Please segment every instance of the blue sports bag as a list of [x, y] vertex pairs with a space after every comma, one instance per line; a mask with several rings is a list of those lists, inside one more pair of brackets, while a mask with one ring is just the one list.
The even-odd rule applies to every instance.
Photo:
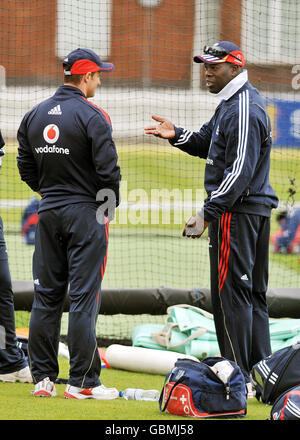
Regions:
[[276, 399], [289, 389], [299, 384], [300, 382], [300, 340], [299, 342], [290, 346], [281, 349], [275, 352], [266, 358], [255, 364], [251, 372], [256, 391], [256, 398], [264, 403], [273, 405]]
[[300, 385], [298, 385], [285, 392], [275, 401], [273, 406], [271, 410], [271, 414], [270, 419], [273, 420], [300, 420]]
[[247, 409], [247, 396], [244, 376], [237, 364], [222, 357], [208, 357], [199, 362], [187, 359], [178, 359], [173, 368], [167, 375], [160, 395], [159, 404], [160, 411], [181, 416], [187, 416], [197, 418], [207, 418], [242, 417], [246, 415]]

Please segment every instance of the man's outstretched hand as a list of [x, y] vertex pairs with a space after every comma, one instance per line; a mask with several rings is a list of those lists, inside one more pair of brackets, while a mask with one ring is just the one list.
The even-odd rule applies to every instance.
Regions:
[[175, 131], [174, 124], [170, 121], [168, 119], [153, 115], [152, 117], [155, 121], [159, 122], [159, 124], [146, 127], [145, 128], [145, 134], [151, 134], [158, 137], [165, 139], [171, 139], [175, 137]]

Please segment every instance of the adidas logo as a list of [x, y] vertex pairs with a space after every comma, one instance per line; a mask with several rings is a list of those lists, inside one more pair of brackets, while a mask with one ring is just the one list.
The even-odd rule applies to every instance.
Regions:
[[247, 274], [245, 274], [241, 276], [241, 279], [244, 280], [249, 280]]
[[60, 105], [58, 105], [56, 106], [50, 110], [48, 112], [49, 115], [61, 115], [62, 113]]

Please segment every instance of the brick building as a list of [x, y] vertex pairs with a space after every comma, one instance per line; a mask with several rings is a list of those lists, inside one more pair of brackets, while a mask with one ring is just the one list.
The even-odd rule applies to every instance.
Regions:
[[[259, 88], [285, 91], [290, 89], [293, 77], [292, 68], [297, 58], [284, 57], [286, 51], [283, 45], [288, 37], [287, 48], [293, 47], [295, 38], [289, 37], [289, 31], [296, 36], [299, 13], [297, 3], [292, 2], [290, 12], [283, 14], [281, 8], [283, 4], [282, 0], [264, 2], [257, 0], [250, 2], [238, 0], [98, 0], [91, 1], [57, 0], [0, 0], [0, 64], [6, 68], [7, 85], [60, 83], [62, 76], [61, 60], [64, 54], [76, 47], [88, 45], [116, 64], [116, 70], [107, 78], [107, 82], [120, 85], [129, 83], [143, 86], [171, 86], [190, 87], [192, 77], [192, 56], [206, 43], [210, 44], [217, 40], [232, 40], [245, 50], [248, 70], [251, 81]], [[276, 5], [277, 10], [266, 9], [265, 4]], [[286, 29], [282, 38], [280, 28]], [[261, 30], [266, 28], [267, 36]], [[274, 51], [269, 43], [274, 44]], [[198, 66], [199, 76], [201, 71]]]

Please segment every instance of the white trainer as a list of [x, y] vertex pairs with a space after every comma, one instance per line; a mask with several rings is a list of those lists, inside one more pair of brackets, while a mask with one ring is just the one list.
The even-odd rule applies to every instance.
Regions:
[[103, 385], [91, 388], [81, 388], [70, 385], [67, 385], [64, 394], [64, 398], [75, 399], [87, 399], [106, 400], [110, 400], [115, 399], [119, 397], [119, 391], [115, 388], [107, 388]]
[[36, 384], [34, 389], [33, 394], [36, 397], [55, 397], [56, 395], [56, 391], [55, 387], [54, 382], [50, 381], [49, 377], [46, 377], [41, 381]]
[[31, 383], [33, 382], [30, 370], [28, 366], [27, 366], [22, 369], [21, 370], [5, 374], [0, 374], [0, 381], [5, 382], [14, 382]]

